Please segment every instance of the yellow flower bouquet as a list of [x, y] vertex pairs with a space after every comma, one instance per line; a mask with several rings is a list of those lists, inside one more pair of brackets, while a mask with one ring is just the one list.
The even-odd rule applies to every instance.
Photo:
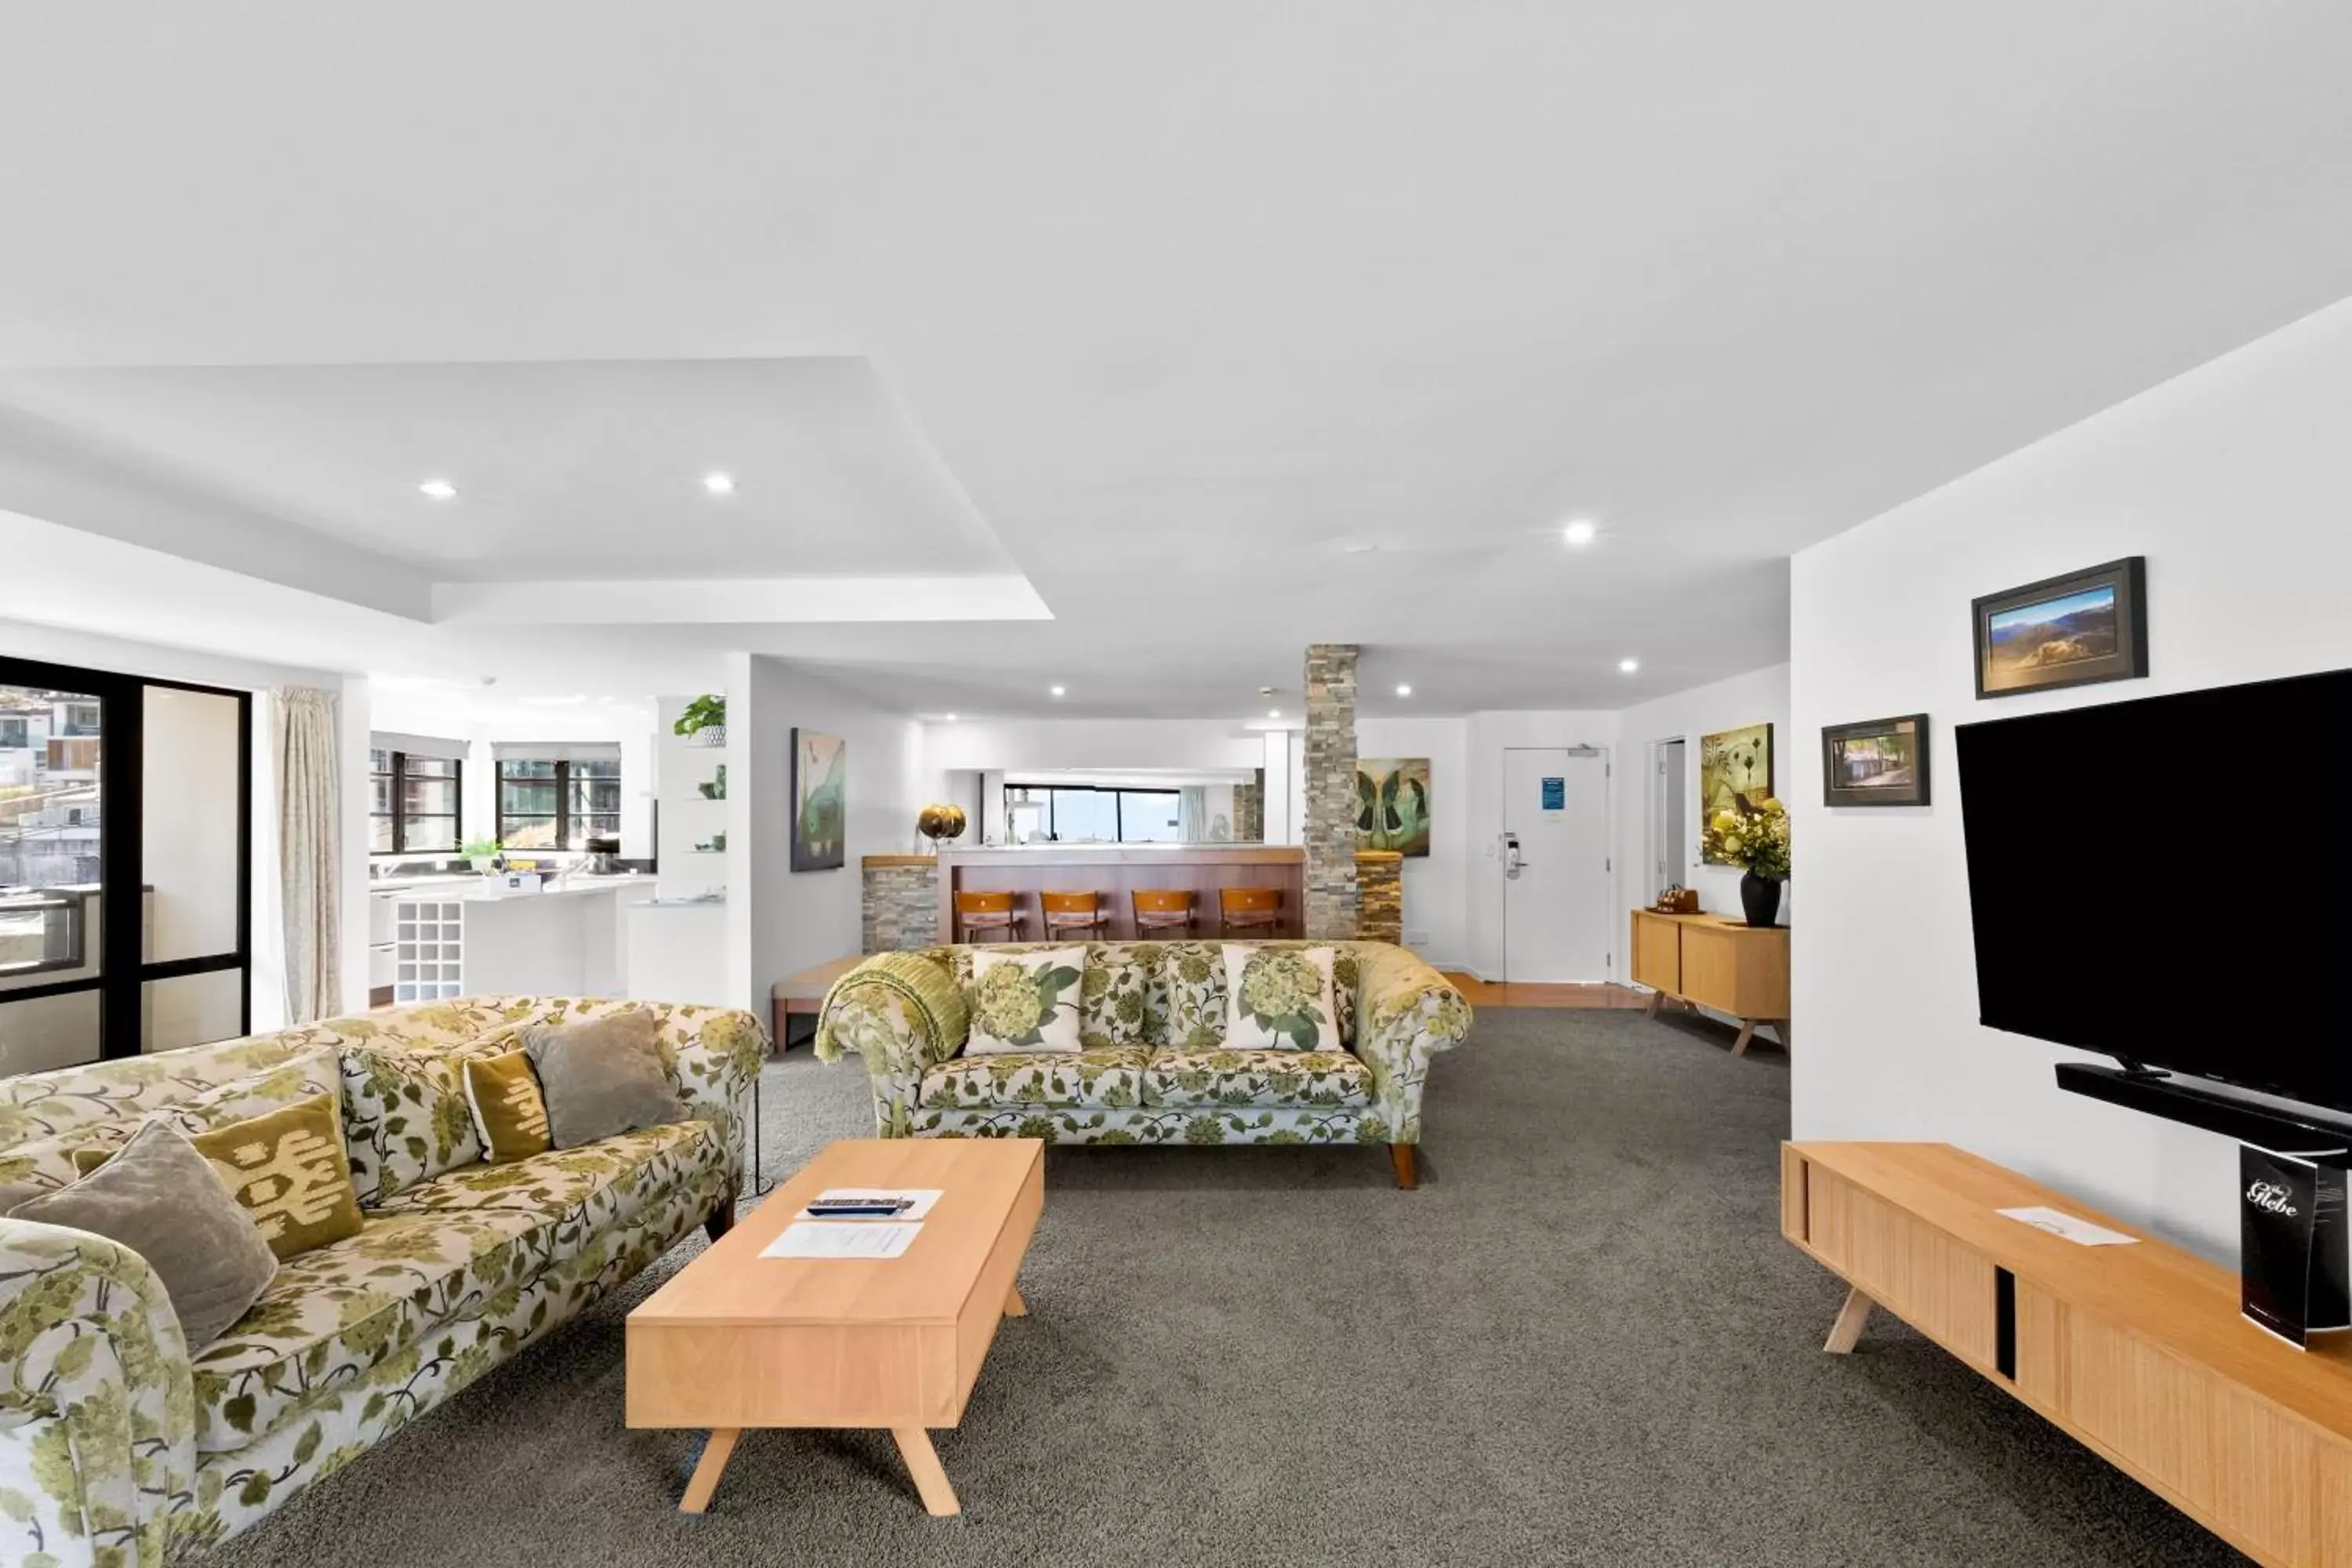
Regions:
[[1775, 880], [1790, 875], [1791, 864], [1790, 817], [1783, 804], [1769, 798], [1748, 812], [1719, 811], [1706, 826], [1703, 836], [1708, 859], [1738, 866], [1750, 874]]

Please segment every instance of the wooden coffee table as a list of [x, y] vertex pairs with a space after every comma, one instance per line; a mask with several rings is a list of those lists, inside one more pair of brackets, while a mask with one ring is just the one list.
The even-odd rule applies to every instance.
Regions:
[[[709, 1436], [680, 1503], [683, 1512], [704, 1511], [743, 1429], [757, 1427], [888, 1428], [929, 1513], [953, 1516], [961, 1508], [925, 1429], [957, 1426], [1001, 1318], [1027, 1312], [1014, 1279], [1042, 1210], [1044, 1142], [1034, 1140], [862, 1140], [833, 1143], [627, 1317], [625, 1418], [629, 1428], [707, 1427]], [[783, 1259], [760, 1256], [818, 1192], [832, 1187], [939, 1188], [943, 1194], [904, 1256], [887, 1260]]]

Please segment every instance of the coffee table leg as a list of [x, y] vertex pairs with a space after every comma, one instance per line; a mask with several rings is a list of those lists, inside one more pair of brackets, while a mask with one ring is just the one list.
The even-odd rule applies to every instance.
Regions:
[[717, 1486], [741, 1434], [740, 1429], [710, 1429], [702, 1453], [689, 1479], [680, 1504], [680, 1511], [691, 1514], [700, 1514], [706, 1510]]
[[1009, 1288], [1003, 1311], [1004, 1315], [1010, 1317], [1023, 1317], [1028, 1315], [1028, 1309], [1016, 1283]]
[[928, 1513], [940, 1517], [959, 1515], [961, 1506], [926, 1431], [918, 1426], [890, 1429]]

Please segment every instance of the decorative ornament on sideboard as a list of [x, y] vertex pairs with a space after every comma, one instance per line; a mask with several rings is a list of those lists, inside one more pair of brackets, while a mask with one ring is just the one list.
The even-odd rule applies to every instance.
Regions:
[[1767, 799], [1744, 810], [1726, 809], [1709, 818], [1703, 836], [1709, 862], [1739, 866], [1744, 871], [1739, 889], [1748, 925], [1764, 928], [1777, 923], [1782, 884], [1791, 871], [1790, 820], [1785, 807], [1778, 800]]
[[965, 812], [959, 806], [949, 804], [935, 804], [923, 806], [919, 813], [918, 828], [927, 852], [936, 854], [941, 843], [958, 838], [966, 829], [968, 821]]

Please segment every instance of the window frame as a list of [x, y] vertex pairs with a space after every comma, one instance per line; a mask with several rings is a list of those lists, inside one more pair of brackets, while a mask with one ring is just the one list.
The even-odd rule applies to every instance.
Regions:
[[[617, 799], [613, 812], [574, 811], [575, 758], [514, 757], [494, 759], [494, 808], [498, 841], [505, 845], [510, 818], [506, 805], [506, 787], [510, 784], [555, 785], [554, 841], [551, 846], [524, 847], [521, 854], [583, 853], [569, 847], [575, 817], [591, 821], [602, 816], [613, 818], [613, 837], [619, 837], [623, 811]], [[578, 783], [608, 778], [617, 786], [621, 784], [620, 761], [614, 758], [582, 759], [612, 764], [615, 771], [611, 774], [578, 774]], [[508, 776], [508, 763], [552, 766], [553, 773]], [[546, 812], [518, 813], [515, 820], [527, 818], [535, 823], [547, 817]]]
[[[449, 858], [458, 858], [464, 844], [464, 758], [420, 758], [424, 761], [448, 762], [449, 774], [417, 774], [418, 778], [450, 784], [455, 805], [452, 813], [411, 813], [406, 807], [407, 763], [411, 754], [396, 749], [371, 747], [372, 753], [381, 752], [390, 756], [393, 765], [391, 772], [369, 768], [371, 785], [377, 779], [389, 780], [389, 811], [369, 811], [370, 823], [389, 818], [393, 826], [392, 847], [383, 850], [370, 850], [373, 855], [439, 856]], [[407, 823], [412, 816], [421, 820], [449, 820], [452, 826], [452, 842], [446, 848], [411, 848], [407, 843]]]

